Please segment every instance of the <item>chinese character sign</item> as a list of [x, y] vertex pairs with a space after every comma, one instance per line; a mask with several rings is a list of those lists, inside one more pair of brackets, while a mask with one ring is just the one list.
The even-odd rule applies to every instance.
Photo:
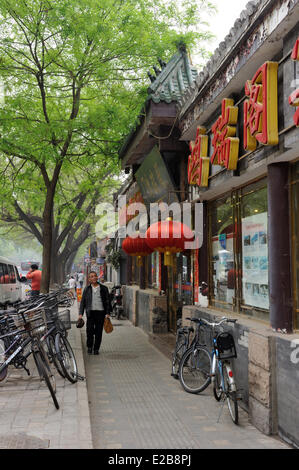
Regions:
[[236, 170], [239, 153], [239, 138], [235, 137], [236, 133], [236, 126], [238, 119], [238, 107], [234, 106], [234, 100], [230, 99], [224, 99], [222, 102], [222, 114], [214, 124], [212, 127], [213, 138], [212, 143], [214, 151], [211, 160], [212, 164], [224, 166], [227, 170]]
[[208, 186], [209, 168], [208, 145], [208, 136], [204, 135], [205, 129], [198, 126], [195, 142], [190, 142], [190, 146], [191, 154], [188, 161], [188, 181], [190, 185], [196, 185], [206, 187]]
[[[297, 108], [293, 118], [296, 126], [299, 127], [299, 89], [298, 87], [289, 97], [289, 104]], [[293, 61], [299, 61], [299, 40], [298, 38], [293, 49], [291, 57]]]
[[274, 62], [266, 62], [256, 72], [252, 80], [248, 81], [245, 86], [245, 93], [248, 98], [244, 104], [244, 148], [251, 151], [255, 150], [258, 142], [265, 145], [277, 145], [279, 141], [278, 130], [278, 96], [277, 87], [278, 63]]

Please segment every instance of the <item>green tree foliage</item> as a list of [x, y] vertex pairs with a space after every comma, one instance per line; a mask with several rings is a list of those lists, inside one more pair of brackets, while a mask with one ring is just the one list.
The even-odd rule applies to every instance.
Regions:
[[42, 290], [46, 291], [49, 287], [51, 267], [70, 260], [90, 232], [95, 205], [109, 195], [118, 184], [114, 176], [119, 174], [118, 151], [122, 141], [134, 122], [146, 95], [146, 73], [160, 56], [167, 61], [176, 50], [176, 45], [182, 41], [191, 46], [209, 35], [198, 31], [199, 12], [203, 9], [210, 10], [211, 4], [204, 0], [179, 2], [174, 1], [144, 0], [0, 0], [0, 77], [5, 87], [5, 99], [0, 109], [0, 204], [3, 220], [10, 224], [19, 223], [37, 238], [43, 247], [43, 269]]

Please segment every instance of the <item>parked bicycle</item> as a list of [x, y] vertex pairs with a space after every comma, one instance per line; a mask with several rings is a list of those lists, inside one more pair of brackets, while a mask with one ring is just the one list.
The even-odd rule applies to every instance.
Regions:
[[232, 365], [232, 359], [237, 357], [235, 345], [233, 337], [229, 332], [223, 332], [217, 333], [215, 330], [224, 323], [231, 323], [235, 324], [237, 320], [224, 317], [218, 322], [210, 322], [202, 318], [201, 319], [193, 318], [192, 321], [197, 323], [197, 333], [201, 325], [206, 325], [211, 327], [213, 336], [213, 348], [211, 353], [204, 344], [200, 343], [196, 333], [196, 340], [186, 352], [182, 358], [179, 369], [179, 378], [181, 383], [185, 390], [191, 393], [199, 393], [205, 390], [212, 381], [213, 387], [213, 393], [216, 400], [226, 402], [232, 419], [235, 424], [238, 424], [238, 401], [237, 390]]
[[51, 370], [51, 363], [55, 366], [59, 374], [73, 383], [85, 378], [78, 374], [76, 359], [70, 344], [67, 339], [67, 331], [71, 328], [70, 313], [68, 309], [61, 311], [58, 307], [71, 305], [68, 289], [61, 289], [49, 294], [42, 294], [28, 301], [20, 302], [13, 309], [0, 311], [0, 383], [3, 384], [7, 378], [8, 366], [12, 365], [18, 369], [22, 368], [30, 375], [27, 365], [28, 357], [32, 354], [40, 376], [45, 382], [48, 387], [54, 403], [58, 410], [59, 405], [55, 395], [56, 387], [55, 378]]
[[177, 326], [176, 341], [175, 348], [172, 357], [172, 363], [171, 376], [176, 379], [180, 379], [178, 373], [180, 362], [185, 352], [190, 346], [190, 337], [194, 330], [193, 326], [187, 327], [182, 327], [182, 321], [180, 318], [177, 322]]
[[40, 377], [46, 384], [50, 392], [53, 401], [56, 408], [59, 409], [59, 405], [56, 396], [56, 382], [49, 363], [48, 357], [40, 340], [40, 334], [46, 330], [46, 321], [44, 311], [38, 307], [16, 312], [9, 311], [9, 315], [8, 324], [13, 318], [15, 329], [10, 323], [9, 327], [10, 331], [0, 337], [4, 342], [5, 346], [8, 346], [3, 355], [3, 361], [0, 367], [0, 376], [6, 378], [8, 366], [12, 363], [18, 368], [22, 367], [26, 370], [28, 375], [30, 375], [29, 369], [26, 368], [27, 358], [32, 354]]

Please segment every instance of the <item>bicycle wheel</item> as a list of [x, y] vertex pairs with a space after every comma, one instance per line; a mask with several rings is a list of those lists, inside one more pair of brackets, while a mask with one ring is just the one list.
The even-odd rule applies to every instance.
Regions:
[[[219, 368], [219, 364], [218, 360], [216, 360], [215, 375], [213, 387], [213, 393], [216, 400], [219, 401], [221, 400], [223, 392], [222, 387], [221, 377], [221, 373]], [[220, 364], [221, 369], [222, 368], [222, 364]]]
[[[1, 367], [5, 361], [5, 353], [6, 347], [5, 342], [6, 341], [2, 340], [0, 342], [0, 369]], [[6, 365], [0, 373], [0, 386], [5, 384], [6, 381], [8, 376], [8, 368]]]
[[57, 353], [55, 345], [55, 339], [53, 335], [49, 335], [47, 339], [47, 344], [49, 353], [53, 363], [56, 369], [60, 375], [61, 377], [65, 378], [65, 376], [60, 362], [57, 356]]
[[238, 407], [237, 396], [236, 391], [232, 391], [229, 379], [229, 373], [231, 369], [230, 365], [226, 364], [224, 364], [223, 369], [224, 382], [226, 389], [225, 391], [227, 403], [230, 414], [233, 421], [237, 426], [238, 423]]
[[45, 361], [45, 359], [40, 351], [33, 351], [33, 355], [39, 374], [41, 379], [44, 380], [49, 390], [56, 409], [59, 409], [59, 404], [56, 397], [55, 391], [53, 388], [53, 380], [51, 376], [52, 375], [50, 369], [49, 371], [49, 367]]
[[211, 381], [210, 371], [211, 369], [211, 357], [207, 349], [201, 347], [197, 347], [194, 349], [188, 349], [184, 354], [180, 363], [179, 370], [179, 379], [185, 391], [192, 393], [199, 393], [207, 388]]
[[179, 369], [179, 365], [182, 358], [184, 351], [185, 339], [186, 338], [183, 337], [179, 338], [172, 357], [172, 369], [171, 374], [175, 379], [179, 379], [179, 374], [178, 376]]
[[75, 356], [70, 344], [66, 338], [59, 333], [57, 333], [55, 339], [55, 345], [57, 353], [57, 357], [59, 361], [64, 374], [67, 379], [72, 383], [77, 382], [78, 378], [78, 372], [76, 360]]

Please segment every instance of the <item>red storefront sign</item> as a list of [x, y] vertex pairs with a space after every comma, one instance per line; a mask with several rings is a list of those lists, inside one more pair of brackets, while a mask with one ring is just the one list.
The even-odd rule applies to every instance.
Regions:
[[205, 129], [201, 127], [198, 127], [195, 142], [190, 142], [190, 146], [191, 154], [188, 161], [188, 178], [189, 184], [193, 185], [204, 186], [208, 186], [209, 168], [208, 145], [208, 137], [205, 133]]
[[[293, 118], [294, 122], [297, 127], [299, 127], [299, 89], [298, 87], [289, 97], [289, 104], [297, 108]], [[298, 38], [293, 49], [291, 57], [293, 61], [299, 61], [299, 40]]]
[[247, 81], [245, 87], [245, 94], [250, 98], [244, 102], [244, 146], [245, 150], [255, 150], [258, 142], [265, 145], [277, 145], [279, 140], [278, 131], [278, 107], [277, 84], [278, 62], [266, 62], [258, 69], [251, 81]]
[[223, 166], [229, 170], [235, 170], [237, 167], [237, 163], [239, 151], [239, 138], [235, 137], [236, 133], [236, 126], [238, 119], [238, 107], [234, 106], [234, 100], [230, 99], [224, 99], [222, 102], [222, 113], [212, 127], [213, 138], [212, 143], [214, 151], [210, 163]]
[[[245, 94], [248, 98], [244, 104], [243, 122], [244, 134], [244, 150], [249, 151], [255, 150], [258, 142], [264, 145], [277, 145], [279, 141], [278, 130], [278, 62], [265, 62], [256, 72], [251, 80], [246, 81]], [[238, 107], [234, 105], [234, 100], [226, 98], [222, 102], [222, 113], [210, 129], [213, 135], [212, 143], [213, 151], [211, 158], [211, 164], [223, 166], [228, 170], [236, 170], [239, 156], [239, 139], [236, 135], [236, 128], [238, 121]], [[188, 161], [188, 184], [208, 187], [209, 172], [208, 151], [208, 138], [203, 127], [198, 127], [195, 142], [190, 143], [191, 154]], [[290, 96], [293, 106], [299, 106], [299, 90], [297, 90]], [[294, 57], [298, 57], [298, 43], [293, 53]], [[296, 114], [296, 122], [299, 122], [299, 110]]]

